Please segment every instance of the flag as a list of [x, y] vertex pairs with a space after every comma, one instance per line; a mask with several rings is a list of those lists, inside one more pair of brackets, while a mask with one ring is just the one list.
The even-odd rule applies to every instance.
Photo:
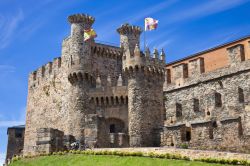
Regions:
[[91, 28], [91, 29], [84, 30], [84, 41], [86, 41], [92, 38], [98, 37], [97, 36], [97, 35], [95, 31], [93, 31], [95, 30]]
[[156, 20], [152, 18], [148, 17], [149, 18], [145, 18], [145, 31], [155, 30], [157, 28], [158, 24], [158, 20]]

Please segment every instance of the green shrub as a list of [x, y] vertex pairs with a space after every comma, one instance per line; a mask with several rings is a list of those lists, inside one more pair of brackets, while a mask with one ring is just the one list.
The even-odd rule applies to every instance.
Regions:
[[170, 159], [170, 155], [171, 156], [169, 153], [165, 153], [165, 157], [166, 159]]
[[190, 158], [186, 156], [183, 156], [182, 159], [185, 160], [190, 161]]
[[154, 157], [155, 156], [154, 152], [149, 152], [148, 155], [150, 157]]
[[221, 164], [226, 164], [228, 162], [224, 159], [220, 159], [217, 161]]
[[229, 164], [234, 164], [234, 165], [238, 164], [239, 161], [235, 159], [228, 161], [231, 163]]
[[188, 149], [188, 144], [184, 143], [179, 146], [184, 149]]

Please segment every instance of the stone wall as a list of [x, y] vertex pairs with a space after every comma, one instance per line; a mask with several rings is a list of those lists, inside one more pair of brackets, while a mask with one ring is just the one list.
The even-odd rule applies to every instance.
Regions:
[[155, 49], [151, 57], [149, 48], [145, 49], [145, 53], [141, 52], [139, 44], [140, 42], [140, 35], [142, 31], [140, 27], [132, 26], [128, 24], [125, 24], [120, 27], [117, 30], [120, 35], [120, 42], [123, 49], [123, 71], [128, 80], [128, 121], [129, 143], [130, 146], [140, 147], [143, 146], [159, 146], [160, 142], [160, 138], [158, 130], [162, 124], [163, 107], [162, 98], [163, 98], [162, 93], [165, 59], [165, 55], [163, 50], [159, 58], [158, 51]]
[[[120, 33], [121, 47], [118, 47], [97, 43], [92, 39], [84, 42], [84, 30], [91, 28], [95, 18], [82, 14], [70, 15], [68, 19], [71, 26], [71, 34], [63, 40], [61, 57], [57, 58], [29, 74], [28, 94], [24, 148], [24, 154], [36, 153], [37, 129], [42, 128], [51, 128], [59, 130], [74, 141], [80, 141], [81, 146], [84, 144], [91, 147], [116, 147], [139, 146], [159, 146], [161, 141], [161, 146], [179, 146], [184, 143], [194, 148], [214, 149], [217, 147], [221, 149], [236, 151], [249, 151], [250, 122], [250, 97], [249, 80], [250, 76], [249, 47], [241, 40], [236, 44], [230, 44], [219, 51], [214, 50], [217, 54], [222, 52], [223, 56], [217, 56], [218, 63], [215, 67], [210, 61], [216, 62], [215, 57], [211, 52], [212, 57], [202, 56], [193, 57], [167, 66], [167, 71], [165, 76], [165, 55], [164, 50], [159, 54], [156, 48], [151, 55], [148, 47], [143, 53], [140, 49], [140, 37], [141, 31], [140, 27], [125, 24], [116, 30]], [[163, 108], [163, 95], [165, 102], [165, 112]], [[166, 121], [163, 128], [163, 118]], [[71, 141], [66, 141], [67, 147]], [[210, 73], [211, 69], [218, 69]], [[223, 54], [228, 52], [227, 57]], [[223, 133], [223, 129], [228, 131]]]
[[6, 162], [7, 164], [7, 160], [11, 159], [13, 156], [17, 155], [21, 155], [23, 154], [24, 142], [24, 133], [25, 129], [24, 126], [14, 126], [16, 127], [12, 127], [8, 128], [7, 135], [8, 133], [8, 140], [7, 149], [6, 158]]
[[[250, 61], [242, 61], [238, 59], [237, 65], [234, 64], [215, 71], [201, 74], [185, 79], [182, 85], [178, 87], [174, 84], [169, 84], [164, 93], [166, 114], [165, 128], [164, 132], [165, 134], [171, 131], [169, 128], [173, 125], [184, 125], [188, 128], [191, 128], [191, 140], [187, 142], [182, 140], [181, 144], [177, 139], [175, 145], [179, 146], [184, 143], [188, 144], [192, 147], [207, 149], [221, 149], [234, 151], [249, 152], [250, 146], [248, 145], [249, 141], [249, 113], [248, 109], [250, 89], [249, 90], [250, 66]], [[230, 49], [238, 49], [229, 51], [229, 56], [238, 56], [237, 52], [240, 52], [237, 46]], [[166, 141], [171, 134], [167, 134], [163, 140]], [[232, 119], [236, 119], [236, 122], [232, 122]], [[177, 138], [180, 134], [174, 134]], [[161, 143], [165, 145], [169, 143]], [[181, 116], [179, 112], [181, 109]], [[242, 133], [240, 136], [239, 132]]]
[[37, 128], [53, 128], [58, 129], [67, 133], [68, 129], [68, 125], [64, 122], [68, 122], [68, 113], [69, 103], [63, 101], [68, 100], [66, 95], [69, 88], [69, 84], [66, 73], [67, 69], [67, 61], [63, 58], [58, 58], [53, 61], [52, 65], [44, 65], [51, 68], [42, 67], [35, 71], [31, 73], [29, 77], [28, 92], [28, 96], [26, 116], [26, 124], [24, 150], [24, 154], [35, 152], [36, 140], [36, 132]]
[[[33, 72], [29, 76], [29, 86], [26, 119], [25, 144], [24, 150], [26, 154], [31, 153], [35, 153], [36, 145], [36, 130], [39, 128], [50, 128], [57, 129], [64, 132], [65, 135], [71, 135], [77, 137], [78, 140], [81, 133], [77, 126], [84, 128], [85, 114], [92, 114], [94, 117], [100, 109], [92, 102], [92, 98], [110, 97], [110, 103], [113, 96], [115, 102], [118, 94], [120, 103], [122, 96], [124, 100], [126, 100], [127, 92], [117, 86], [119, 78], [120, 80], [119, 86], [126, 85], [126, 77], [121, 75], [122, 79], [118, 75], [122, 73], [121, 66], [120, 48], [96, 43], [93, 41], [88, 41], [88, 46], [84, 47], [83, 52], [79, 52], [81, 49], [83, 38], [78, 38], [83, 35], [82, 26], [74, 24], [75, 25], [71, 25], [71, 35], [63, 40], [62, 47], [62, 57], [57, 58]], [[117, 104], [114, 108], [105, 106], [104, 106], [105, 118], [107, 119], [113, 116], [120, 118], [127, 124], [127, 117], [126, 113], [127, 109], [126, 104]], [[83, 84], [84, 82], [87, 91], [83, 91], [82, 87], [72, 86], [72, 82], [78, 76], [84, 79]], [[83, 112], [75, 111], [78, 104], [80, 109], [84, 108], [80, 104], [83, 100], [79, 98], [79, 94], [86, 98], [86, 102], [90, 103]], [[97, 86], [97, 78], [100, 77], [101, 83], [100, 89], [95, 93]], [[78, 72], [81, 68], [84, 69], [81, 76], [79, 75], [74, 76], [74, 71], [78, 74]], [[115, 110], [121, 110], [120, 114], [114, 115]], [[72, 16], [69, 20], [72, 23], [76, 21]], [[110, 86], [108, 86], [107, 78], [110, 77]], [[72, 74], [72, 79], [69, 80], [69, 74]], [[112, 87], [117, 90], [111, 91]], [[105, 88], [105, 92], [101, 90]], [[88, 134], [87, 129], [85, 134]], [[85, 80], [86, 74], [87, 72], [87, 77]], [[77, 105], [75, 102], [79, 101]], [[101, 144], [100, 146], [105, 146]]]
[[64, 143], [64, 134], [63, 132], [56, 129], [48, 128], [40, 128], [35, 132], [37, 132], [36, 147], [36, 153], [49, 153], [61, 151], [65, 150]]

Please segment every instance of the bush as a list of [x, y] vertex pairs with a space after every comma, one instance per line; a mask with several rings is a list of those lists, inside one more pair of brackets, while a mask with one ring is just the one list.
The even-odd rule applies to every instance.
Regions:
[[[69, 151], [62, 151], [50, 153], [49, 154], [43, 153], [37, 154], [36, 156], [61, 155], [64, 155], [69, 153], [74, 154], [93, 155], [107, 155], [126, 156], [145, 156], [155, 158], [175, 159], [181, 160], [185, 160], [190, 161], [190, 158], [186, 156], [183, 156], [179, 154], [172, 154], [168, 153], [162, 154], [151, 152], [147, 153], [139, 152], [117, 151], [109, 151], [105, 150], [101, 151], [87, 150], [83, 151], [77, 150], [71, 150]], [[250, 166], [250, 162], [246, 160], [239, 160], [235, 159], [229, 160], [225, 159], [205, 158], [201, 158], [197, 159], [194, 159], [194, 161], [198, 161], [210, 163], [230, 164], [237, 165], [241, 165]], [[16, 156], [12, 158], [12, 162], [20, 160], [22, 158], [29, 158], [36, 157], [34, 156], [28, 155], [24, 156]]]
[[149, 152], [148, 155], [150, 157], [155, 157], [155, 156], [154, 152]]
[[188, 144], [184, 143], [185, 144], [181, 144], [180, 147], [184, 149], [188, 149]]

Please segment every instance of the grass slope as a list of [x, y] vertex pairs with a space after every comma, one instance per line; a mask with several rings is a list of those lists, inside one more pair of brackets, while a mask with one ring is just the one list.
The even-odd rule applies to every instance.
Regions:
[[[105, 156], [100, 155], [96, 156], [92, 155], [75, 155], [70, 154], [68, 155], [62, 155], [44, 156], [33, 158], [22, 159], [11, 164], [10, 166], [212, 166], [223, 166], [220, 164], [215, 164], [200, 162], [193, 161], [177, 160], [172, 160], [155, 158], [139, 157], [127, 157], [113, 156], [109, 156], [105, 155]], [[227, 165], [222, 165], [225, 166]]]

